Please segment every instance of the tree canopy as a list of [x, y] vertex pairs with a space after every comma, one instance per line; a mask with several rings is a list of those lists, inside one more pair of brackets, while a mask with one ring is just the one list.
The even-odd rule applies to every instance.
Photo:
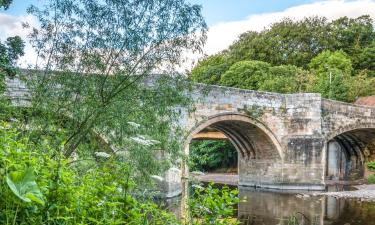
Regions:
[[[364, 15], [357, 18], [344, 17], [331, 21], [323, 17], [311, 17], [298, 21], [287, 18], [282, 20], [259, 32], [250, 31], [242, 34], [229, 48], [218, 54], [204, 58], [198, 64], [191, 72], [191, 79], [198, 82], [244, 88], [256, 90], [271, 91], [283, 93], [304, 92], [312, 91], [321, 93], [325, 97], [345, 101], [353, 101], [360, 96], [375, 94], [375, 88], [370, 87], [374, 82], [374, 51], [375, 35], [372, 17]], [[328, 74], [334, 74], [330, 85], [335, 88], [330, 95], [324, 78]], [[351, 90], [350, 86], [364, 86], [361, 92]], [[318, 79], [320, 82], [315, 83]]]
[[[185, 49], [199, 51], [205, 39], [206, 25], [201, 14], [200, 6], [190, 4], [182, 0], [157, 0], [145, 1], [129, 0], [87, 1], [53, 0], [42, 9], [32, 6], [27, 10], [40, 20], [40, 28], [33, 28], [33, 32], [29, 37], [38, 54], [38, 61], [35, 70], [26, 74], [33, 79], [28, 79], [33, 95], [33, 109], [37, 111], [62, 113], [74, 119], [71, 134], [64, 141], [66, 157], [71, 155], [93, 127], [105, 133], [105, 125], [120, 122], [115, 126], [120, 130], [109, 137], [118, 138], [117, 143], [121, 143], [125, 130], [129, 130], [129, 123], [142, 105], [145, 112], [149, 106], [144, 101], [148, 99], [162, 100], [154, 98], [159, 94], [150, 95], [146, 94], [142, 81], [152, 73], [169, 71], [170, 67], [177, 66]], [[174, 101], [164, 101], [154, 113], [161, 112], [157, 118], [163, 118], [162, 114], [171, 113], [167, 105]], [[118, 119], [118, 115], [123, 116], [122, 120]], [[163, 124], [162, 119], [157, 119]], [[55, 87], [64, 87], [59, 89]]]

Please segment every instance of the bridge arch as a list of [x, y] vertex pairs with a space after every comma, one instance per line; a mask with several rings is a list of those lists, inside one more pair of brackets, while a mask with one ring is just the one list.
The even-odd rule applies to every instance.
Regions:
[[360, 124], [349, 125], [331, 132], [326, 135], [327, 156], [326, 165], [326, 180], [355, 180], [364, 178], [366, 176], [365, 172], [366, 170], [365, 166], [368, 161], [375, 160], [375, 124]]
[[224, 113], [209, 117], [206, 119], [198, 123], [190, 130], [185, 142], [185, 146], [189, 144], [193, 140], [195, 135], [204, 130], [205, 128], [210, 127], [221, 132], [230, 140], [241, 156], [242, 156], [246, 159], [255, 159], [263, 156], [264, 151], [271, 151], [267, 153], [278, 158], [283, 159], [284, 156], [281, 145], [276, 137], [268, 127], [258, 120], [245, 115], [234, 113]]
[[194, 135], [198, 134], [208, 128], [214, 129], [224, 134], [234, 146], [238, 153], [238, 184], [244, 186], [267, 187], [273, 187], [282, 179], [283, 151], [279, 141], [269, 128], [261, 122], [255, 119], [245, 115], [233, 113], [224, 113], [209, 117], [198, 123], [191, 129], [185, 143], [185, 154], [188, 158], [189, 152], [189, 144], [194, 139]]

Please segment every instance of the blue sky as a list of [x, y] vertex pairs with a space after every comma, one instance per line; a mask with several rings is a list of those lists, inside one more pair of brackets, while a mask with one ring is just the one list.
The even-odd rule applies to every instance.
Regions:
[[[288, 17], [294, 20], [300, 20], [306, 17], [313, 16], [322, 16], [330, 20], [345, 16], [354, 18], [365, 14], [370, 16], [375, 19], [375, 0], [185, 0], [192, 3], [198, 4], [203, 6], [202, 12], [209, 27], [208, 38], [203, 50], [204, 54], [199, 56], [195, 55], [191, 56], [192, 61], [196, 62], [200, 57], [217, 53], [227, 48], [236, 40], [241, 33], [248, 31], [259, 31], [284, 18]], [[26, 8], [31, 4], [35, 4], [41, 6], [47, 0], [14, 0], [9, 10], [0, 10], [0, 40], [4, 40], [6, 37], [18, 35], [26, 41], [28, 32], [22, 28], [22, 22], [27, 22], [33, 26], [39, 26], [36, 18], [27, 15]], [[26, 55], [19, 60], [19, 65], [29, 65], [30, 63], [35, 62], [36, 56], [35, 50], [27, 42], [25, 51]]]
[[266, 13], [280, 11], [290, 7], [308, 3], [313, 2], [313, 0], [188, 0], [189, 2], [201, 5], [203, 6], [203, 14], [209, 26], [213, 25], [220, 22], [224, 22], [241, 20], [253, 14]]
[[[308, 3], [313, 2], [313, 0], [186, 0], [189, 2], [203, 6], [203, 14], [209, 26], [222, 22], [234, 21], [243, 19], [253, 14], [265, 13], [279, 11], [283, 10], [290, 7]], [[28, 5], [33, 4], [39, 5], [43, 4], [43, 0], [13, 0], [13, 4], [11, 6], [9, 10], [5, 11], [5, 13], [16, 16], [18, 16], [26, 14], [26, 9]]]

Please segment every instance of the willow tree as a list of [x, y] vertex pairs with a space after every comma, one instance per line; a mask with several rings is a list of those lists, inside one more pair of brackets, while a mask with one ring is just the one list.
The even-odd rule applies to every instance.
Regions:
[[[51, 137], [60, 132], [53, 140], [60, 146], [66, 157], [72, 156], [92, 132], [111, 144], [113, 153], [123, 152], [134, 157], [131, 161], [141, 169], [150, 168], [151, 160], [147, 160], [156, 154], [149, 151], [151, 144], [153, 149], [170, 150], [172, 137], [170, 132], [173, 120], [180, 113], [172, 106], [178, 106], [187, 101], [179, 93], [179, 83], [159, 79], [152, 85], [145, 85], [146, 81], [154, 77], [149, 75], [156, 73], [170, 74], [183, 58], [185, 50], [201, 51], [201, 47], [206, 38], [206, 25], [201, 14], [201, 7], [187, 3], [183, 0], [95, 0], [91, 1], [81, 0], [52, 0], [42, 8], [32, 6], [27, 10], [39, 19], [40, 27], [34, 28], [29, 38], [38, 55], [34, 70], [29, 70], [25, 75], [31, 89], [32, 99], [31, 115], [42, 115], [33, 127], [37, 127], [44, 136], [47, 132]], [[65, 127], [67, 131], [62, 136], [60, 127]], [[92, 147], [98, 151], [102, 147]], [[154, 171], [150, 169], [146, 172]]]

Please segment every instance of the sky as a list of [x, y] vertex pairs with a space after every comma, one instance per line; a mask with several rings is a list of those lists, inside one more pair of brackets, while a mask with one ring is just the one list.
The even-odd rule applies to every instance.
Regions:
[[[241, 33], [251, 30], [254, 31], [259, 31], [284, 18], [289, 17], [294, 20], [300, 20], [308, 16], [324, 16], [331, 20], [344, 16], [355, 17], [365, 14], [369, 15], [375, 19], [375, 0], [187, 0], [189, 3], [202, 5], [202, 13], [209, 27], [208, 38], [205, 46], [203, 55], [189, 55], [190, 60], [189, 65], [193, 64], [204, 55], [209, 55], [217, 53], [227, 48], [230, 44], [234, 42]], [[9, 36], [19, 35], [26, 40], [27, 32], [22, 27], [21, 22], [25, 21], [32, 25], [37, 25], [36, 19], [26, 13], [28, 5], [33, 4], [41, 6], [45, 0], [13, 0], [11, 7], [5, 11], [0, 9], [0, 41]], [[35, 61], [36, 55], [31, 47], [28, 43], [25, 50], [26, 54], [19, 61], [20, 67], [25, 67]]]

